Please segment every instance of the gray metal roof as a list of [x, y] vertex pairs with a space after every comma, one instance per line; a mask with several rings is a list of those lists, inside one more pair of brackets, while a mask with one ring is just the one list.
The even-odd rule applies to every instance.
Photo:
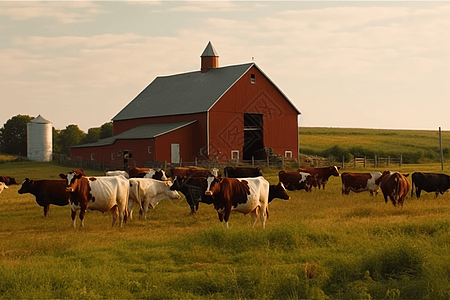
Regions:
[[95, 143], [74, 146], [71, 148], [86, 147], [95, 147], [109, 145], [113, 144], [117, 140], [140, 139], [147, 139], [156, 137], [170, 132], [192, 124], [198, 121], [195, 120], [191, 121], [179, 122], [168, 123], [146, 124], [135, 127], [127, 131], [112, 137], [107, 138], [99, 140]]
[[124, 108], [112, 119], [113, 121], [162, 116], [188, 114], [204, 112], [208, 111], [225, 92], [255, 64], [253, 63], [248, 63], [244, 64], [210, 69], [208, 72], [203, 73], [197, 71], [167, 76], [162, 76], [158, 77], [152, 82]]
[[201, 56], [202, 57], [213, 57], [218, 56], [218, 55], [211, 43], [212, 42], [209, 42]]
[[296, 111], [299, 115], [301, 113], [289, 99], [270, 79], [254, 62], [243, 64], [210, 69], [204, 73], [197, 71], [167, 76], [162, 76], [158, 77], [152, 82], [111, 120], [115, 121], [142, 118], [164, 116], [180, 115], [207, 112], [211, 109], [214, 105], [250, 68], [254, 66], [276, 87]]

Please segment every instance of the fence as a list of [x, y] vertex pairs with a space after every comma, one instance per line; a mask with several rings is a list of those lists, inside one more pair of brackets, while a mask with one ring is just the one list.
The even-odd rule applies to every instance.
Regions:
[[[144, 167], [153, 168], [159, 168], [164, 170], [168, 170], [173, 167], [184, 166], [196, 166], [209, 169], [216, 168], [220, 170], [227, 166], [250, 166], [264, 168], [295, 170], [301, 167], [321, 167], [335, 165], [340, 165], [343, 169], [347, 168], [366, 167], [389, 167], [392, 165], [402, 166], [403, 160], [402, 155], [399, 157], [381, 157], [375, 156], [374, 158], [360, 157], [356, 157], [352, 160], [348, 162], [345, 161], [345, 157], [339, 162], [330, 158], [326, 158], [315, 156], [299, 155], [299, 159], [292, 159], [277, 155], [273, 155], [264, 160], [259, 160], [241, 161], [235, 160], [223, 161], [214, 159], [212, 160], [198, 160], [196, 159], [192, 162], [181, 162], [178, 164], [173, 164], [166, 162], [158, 162], [150, 161], [145, 163]], [[123, 163], [115, 164], [107, 163], [99, 161], [84, 161], [80, 158], [71, 158], [65, 155], [59, 155], [58, 159], [59, 163], [66, 165], [70, 165], [71, 167], [102, 171], [124, 169]]]
[[397, 165], [401, 167], [403, 163], [403, 156], [397, 157], [390, 157], [392, 156], [384, 157], [379, 157], [376, 155], [372, 159], [365, 157], [356, 157], [351, 161], [347, 163], [346, 161], [345, 163], [345, 159], [343, 156], [342, 164], [342, 168], [371, 167], [389, 167], [392, 165]]

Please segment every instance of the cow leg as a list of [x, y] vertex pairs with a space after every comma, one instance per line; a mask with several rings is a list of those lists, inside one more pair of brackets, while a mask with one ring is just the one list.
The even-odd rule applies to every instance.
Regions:
[[72, 224], [75, 229], [76, 227], [76, 210], [75, 212], [72, 208], [71, 212]]
[[48, 205], [44, 205], [43, 210], [44, 208], [44, 217], [47, 217], [50, 205], [51, 204], [46, 204]]
[[231, 206], [226, 206], [225, 209], [224, 219], [226, 223], [227, 229], [229, 228], [228, 223], [229, 218], [231, 213]]
[[416, 188], [416, 197], [419, 198], [420, 198], [421, 190], [420, 188]]
[[115, 222], [116, 222], [119, 215], [119, 211], [117, 205], [114, 206], [110, 209], [112, 214], [112, 228], [115, 224]]
[[80, 224], [80, 228], [83, 228], [84, 226], [84, 219], [86, 211], [86, 209], [85, 208], [81, 208], [79, 216], [81, 222]]
[[439, 194], [439, 190], [438, 189], [435, 193], [435, 198], [437, 198]]

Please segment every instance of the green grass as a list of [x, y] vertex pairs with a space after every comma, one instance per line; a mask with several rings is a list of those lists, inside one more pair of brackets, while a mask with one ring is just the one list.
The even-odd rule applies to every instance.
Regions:
[[[48, 217], [44, 220], [42, 208], [37, 205], [31, 195], [18, 195], [19, 186], [14, 186], [0, 193], [0, 299], [32, 298], [49, 299], [61, 298], [102, 299], [106, 298], [149, 299], [448, 299], [450, 295], [450, 197], [448, 193], [435, 199], [433, 194], [425, 193], [420, 200], [407, 198], [403, 209], [384, 203], [382, 195], [371, 197], [368, 193], [341, 195], [340, 178], [332, 177], [324, 190], [290, 192], [291, 200], [287, 201], [276, 199], [269, 205], [270, 214], [265, 231], [258, 222], [253, 229], [250, 225], [250, 217], [237, 213], [231, 214], [229, 231], [222, 226], [213, 207], [201, 204], [198, 213], [191, 217], [186, 200], [164, 200], [153, 210], [149, 212], [148, 220], [132, 220], [122, 229], [110, 227], [111, 214], [87, 211], [84, 230], [71, 228], [70, 208], [52, 206]], [[26, 177], [34, 179], [54, 178], [72, 168], [50, 163], [21, 162], [2, 164], [1, 173], [22, 180]], [[402, 165], [401, 172], [426, 171], [439, 172], [440, 164]], [[271, 183], [277, 182], [277, 170], [264, 170], [265, 176]], [[87, 170], [88, 176], [100, 173]], [[357, 169], [366, 172], [374, 169]]]
[[[363, 157], [372, 158], [376, 155], [379, 157], [400, 157], [402, 154], [404, 163], [417, 163], [440, 162], [439, 139], [438, 130], [434, 131], [416, 130], [400, 130], [366, 129], [332, 128], [322, 128], [300, 127], [299, 131], [300, 153], [310, 155], [317, 155], [325, 157], [333, 157], [338, 161], [342, 161], [342, 156], [346, 156], [347, 160], [356, 157]], [[450, 131], [443, 131], [442, 135], [444, 154], [447, 161], [449, 160], [450, 146]]]

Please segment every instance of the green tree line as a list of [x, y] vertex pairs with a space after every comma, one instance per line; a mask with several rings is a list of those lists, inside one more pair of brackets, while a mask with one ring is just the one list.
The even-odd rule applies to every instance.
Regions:
[[[67, 125], [65, 129], [60, 130], [53, 128], [53, 153], [70, 155], [70, 148], [77, 145], [97, 142], [100, 139], [102, 139], [113, 136], [113, 129], [112, 122], [107, 122], [99, 127], [89, 128], [87, 133], [83, 132], [76, 124]], [[35, 118], [26, 115], [22, 115], [18, 115], [13, 117], [6, 122], [0, 130], [0, 153], [12, 155], [25, 156], [27, 155], [27, 124]]]

